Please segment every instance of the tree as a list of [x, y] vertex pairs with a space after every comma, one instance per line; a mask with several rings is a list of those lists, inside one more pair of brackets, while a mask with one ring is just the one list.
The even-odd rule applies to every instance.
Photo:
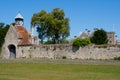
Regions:
[[69, 36], [69, 19], [68, 18], [64, 18], [65, 14], [64, 11], [59, 9], [60, 8], [55, 8], [54, 10], [53, 8], [52, 14], [51, 12], [53, 19], [53, 25], [52, 23], [51, 28], [54, 34], [52, 35], [53, 37], [54, 42], [57, 43], [61, 40], [59, 39], [64, 39]]
[[44, 37], [45, 38], [47, 32], [45, 31], [47, 31], [46, 22], [45, 24], [46, 19], [46, 15], [47, 15], [46, 11], [42, 10], [42, 11], [33, 15], [31, 21], [31, 25], [35, 27], [37, 27], [38, 36], [41, 41], [42, 44], [43, 42]]
[[8, 30], [10, 26], [11, 25], [5, 25], [4, 23], [0, 23], [0, 46], [1, 48], [4, 42], [4, 39]]
[[94, 32], [92, 37], [90, 38], [91, 42], [98, 45], [102, 44], [106, 44], [108, 41], [107, 32], [105, 30], [101, 29], [96, 29], [98, 30], [94, 30], [96, 31]]
[[31, 21], [31, 25], [35, 26], [33, 27], [37, 26], [37, 30], [39, 38], [42, 40], [43, 40], [43, 37], [48, 39], [49, 41], [49, 39], [53, 40], [54, 43], [58, 43], [62, 40], [66, 39], [66, 37], [68, 37], [70, 35], [69, 20], [68, 18], [65, 18], [65, 14], [64, 11], [58, 8], [54, 8], [56, 9], [53, 9], [53, 11], [49, 13], [45, 13], [47, 12], [43, 10], [38, 13], [34, 14], [32, 17]]

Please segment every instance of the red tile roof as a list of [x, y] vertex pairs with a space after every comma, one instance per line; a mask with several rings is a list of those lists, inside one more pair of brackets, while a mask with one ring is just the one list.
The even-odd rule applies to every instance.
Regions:
[[30, 36], [26, 29], [22, 26], [16, 26], [14, 27], [17, 33], [18, 37], [18, 39], [20, 39], [20, 41], [18, 43], [18, 45], [31, 45], [30, 40], [29, 42]]

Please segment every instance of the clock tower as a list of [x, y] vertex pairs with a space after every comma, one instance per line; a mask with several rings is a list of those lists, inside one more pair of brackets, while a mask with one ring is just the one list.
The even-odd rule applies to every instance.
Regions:
[[24, 20], [21, 14], [19, 12], [15, 18], [15, 25], [18, 26], [23, 26], [24, 22]]

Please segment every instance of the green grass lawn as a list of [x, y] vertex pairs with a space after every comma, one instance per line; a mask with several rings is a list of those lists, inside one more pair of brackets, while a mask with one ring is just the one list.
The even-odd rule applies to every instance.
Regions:
[[18, 62], [20, 63], [0, 63], [0, 80], [120, 80], [120, 65], [91, 65], [75, 64], [71, 64], [55, 63], [31, 63], [33, 62], [26, 63], [22, 63]]

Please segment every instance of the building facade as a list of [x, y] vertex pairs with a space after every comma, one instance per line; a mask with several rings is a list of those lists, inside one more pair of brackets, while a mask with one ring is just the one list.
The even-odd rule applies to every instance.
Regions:
[[116, 43], [116, 39], [115, 32], [107, 32], [108, 40], [108, 44], [110, 44], [115, 45]]
[[24, 20], [21, 14], [19, 12], [15, 18], [15, 26], [11, 25], [6, 35], [4, 45], [3, 43], [2, 49], [2, 53], [1, 53], [3, 58], [15, 58], [24, 57], [24, 55], [26, 52], [26, 50], [30, 50], [29, 49], [32, 44], [31, 41], [36, 41], [35, 42], [37, 41], [31, 39], [33, 38], [31, 36], [24, 26]]

